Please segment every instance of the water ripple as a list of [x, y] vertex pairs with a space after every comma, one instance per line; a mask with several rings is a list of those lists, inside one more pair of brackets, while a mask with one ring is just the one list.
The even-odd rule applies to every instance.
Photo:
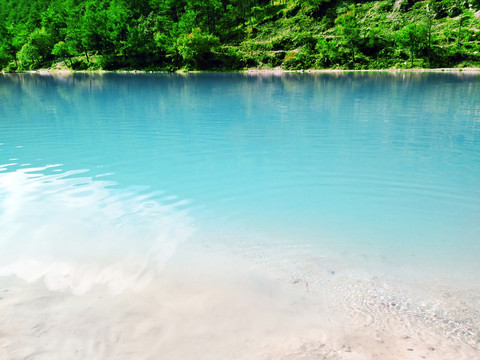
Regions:
[[115, 294], [128, 289], [142, 288], [151, 281], [153, 275], [162, 268], [174, 253], [178, 245], [190, 238], [194, 228], [188, 214], [189, 202], [160, 192], [142, 193], [135, 188], [120, 189], [111, 181], [99, 180], [88, 176], [88, 170], [75, 170], [58, 173], [48, 171], [61, 165], [52, 165], [44, 167], [30, 168], [0, 174], [0, 227], [4, 229], [0, 243], [2, 250], [2, 265], [0, 269], [0, 276], [14, 274], [28, 281], [32, 281], [42, 278], [51, 290], [70, 290], [76, 294], [83, 294], [96, 284], [107, 284]]

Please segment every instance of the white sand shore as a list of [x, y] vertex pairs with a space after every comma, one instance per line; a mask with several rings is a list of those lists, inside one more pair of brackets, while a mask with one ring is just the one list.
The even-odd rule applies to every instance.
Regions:
[[[391, 360], [409, 359], [451, 360], [480, 358], [479, 348], [466, 343], [455, 329], [450, 334], [433, 322], [431, 316], [421, 320], [404, 302], [406, 312], [398, 311], [388, 296], [366, 296], [358, 302], [340, 294], [327, 282], [307, 285], [305, 278], [284, 283], [261, 271], [253, 271], [247, 262], [220, 254], [216, 256], [200, 254], [198, 248], [192, 248], [189, 255], [174, 259], [161, 274], [143, 289], [114, 295], [98, 286], [85, 294], [77, 296], [68, 291], [58, 292], [48, 290], [42, 280], [30, 284], [11, 278], [3, 278], [0, 283], [0, 358], [6, 360], [29, 359], [232, 359], [272, 359], [289, 360], [348, 359], [355, 360], [374, 359]], [[362, 284], [358, 282], [352, 285], [361, 289]]]

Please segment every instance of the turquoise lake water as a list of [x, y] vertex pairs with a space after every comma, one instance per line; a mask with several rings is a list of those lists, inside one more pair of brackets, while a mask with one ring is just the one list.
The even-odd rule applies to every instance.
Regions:
[[[152, 203], [188, 213], [190, 225], [200, 229], [222, 229], [228, 243], [229, 229], [237, 242], [239, 232], [265, 233], [296, 245], [313, 244], [359, 248], [389, 256], [405, 252], [406, 260], [430, 252], [433, 258], [447, 254], [460, 264], [480, 257], [480, 78], [476, 75], [419, 74], [269, 75], [214, 74], [166, 75], [78, 75], [63, 77], [24, 75], [2, 75], [1, 81], [0, 166], [2, 177], [2, 217], [9, 213], [8, 198], [17, 192], [22, 201], [72, 198], [72, 202], [91, 202], [97, 218], [110, 217], [101, 210], [113, 204], [123, 209], [111, 219], [119, 227], [123, 220], [143, 222], [127, 202], [148, 208]], [[55, 207], [30, 214], [57, 222], [63, 211]], [[5, 226], [25, 226], [18, 235], [29, 230], [29, 219], [20, 215]], [[148, 225], [134, 229], [130, 231], [147, 231]]]
[[[143, 259], [160, 272], [183, 243], [192, 243], [207, 247], [226, 249], [258, 266], [295, 282], [297, 278], [319, 279], [325, 272], [354, 274], [363, 270], [372, 275], [402, 274], [413, 279], [424, 277], [466, 281], [465, 289], [479, 289], [480, 260], [480, 75], [470, 74], [424, 73], [260, 74], [83, 74], [64, 75], [4, 74], [0, 77], [0, 275], [15, 275], [29, 281], [43, 278], [53, 290], [69, 287], [52, 273], [66, 274], [76, 265], [88, 270], [88, 264], [114, 264], [133, 258]], [[477, 331], [473, 336], [463, 334], [466, 342], [478, 346]], [[82, 283], [72, 290], [84, 294], [92, 284]], [[317, 262], [325, 261], [324, 269]]]

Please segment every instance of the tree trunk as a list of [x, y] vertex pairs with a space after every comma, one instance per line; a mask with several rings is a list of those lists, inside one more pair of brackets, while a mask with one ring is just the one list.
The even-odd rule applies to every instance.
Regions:
[[427, 42], [428, 40], [427, 47], [427, 53], [429, 64], [430, 67], [431, 65], [431, 58], [432, 58], [431, 54], [432, 32], [433, 20], [431, 16], [429, 16], [428, 19], [428, 33]]
[[460, 21], [459, 28], [456, 41], [456, 45], [458, 48], [461, 44], [460, 40], [462, 28], [463, 18], [461, 18]]

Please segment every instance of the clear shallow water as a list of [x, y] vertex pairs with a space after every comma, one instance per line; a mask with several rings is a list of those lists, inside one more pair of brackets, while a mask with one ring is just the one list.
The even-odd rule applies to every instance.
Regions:
[[[42, 279], [50, 290], [70, 290], [76, 294], [85, 294], [97, 284], [107, 284], [114, 294], [147, 286], [182, 249], [183, 244], [225, 249], [249, 260], [253, 266], [310, 289], [325, 289], [359, 313], [359, 323], [374, 324], [380, 320], [378, 303], [389, 303], [387, 314], [398, 313], [397, 302], [413, 318], [421, 317], [445, 334], [453, 334], [475, 348], [480, 345], [478, 314], [470, 311], [480, 300], [480, 76], [471, 74], [353, 73], [345, 74], [81, 74], [69, 75], [3, 74], [0, 83], [0, 276], [16, 275], [28, 281]], [[454, 300], [440, 317], [435, 299], [447, 280], [472, 296], [466, 302], [469, 315], [455, 316]], [[409, 283], [402, 293], [391, 290], [386, 279], [396, 284]], [[417, 306], [406, 300], [415, 298]]]

